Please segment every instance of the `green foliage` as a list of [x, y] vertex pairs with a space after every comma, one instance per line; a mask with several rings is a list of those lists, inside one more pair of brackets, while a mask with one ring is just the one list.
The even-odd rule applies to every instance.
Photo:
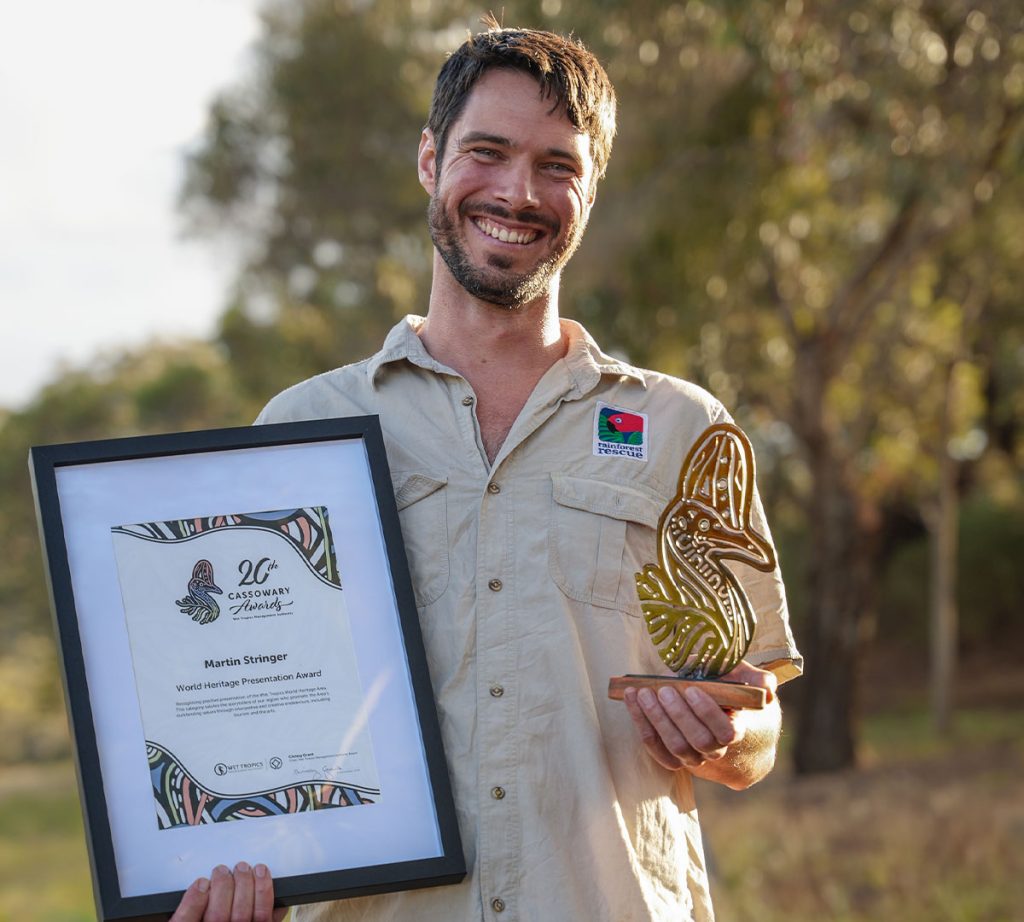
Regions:
[[961, 636], [965, 642], [982, 649], [999, 647], [1008, 637], [1021, 636], [1019, 613], [1020, 601], [1024, 596], [1024, 572], [1020, 565], [1020, 550], [1024, 545], [1024, 510], [1020, 506], [1004, 507], [983, 498], [964, 507], [960, 525], [959, 584], [958, 603], [961, 613]]
[[[5, 614], [0, 624], [1, 674], [14, 659], [10, 655], [23, 635], [46, 636], [49, 617], [27, 460], [30, 446], [44, 444], [249, 423], [258, 408], [242, 399], [220, 350], [205, 343], [184, 343], [174, 346], [153, 346], [137, 353], [115, 357], [69, 373], [45, 388], [26, 409], [8, 414], [0, 426], [0, 545], [5, 549], [0, 564], [0, 598]], [[0, 751], [9, 755], [7, 744]]]
[[[1010, 639], [1022, 636], [1018, 618], [1019, 601], [1024, 595], [1024, 573], [1020, 566], [1020, 548], [1024, 546], [1024, 515], [1019, 505], [1003, 506], [983, 497], [964, 505], [960, 520], [958, 566], [959, 582], [957, 602], [960, 614], [960, 639], [965, 647], [977, 649], [999, 649]], [[924, 647], [928, 637], [928, 550], [926, 538], [922, 537], [898, 547], [882, 571], [878, 631], [882, 639], [909, 647]]]
[[59, 683], [55, 651], [48, 637], [24, 630], [0, 655], [0, 765], [28, 759], [45, 760], [67, 754], [67, 732]]
[[182, 207], [195, 232], [225, 230], [248, 237], [251, 253], [231, 305], [222, 322], [220, 338], [247, 391], [262, 401], [298, 379], [359, 358], [377, 347], [387, 329], [404, 313], [424, 310], [430, 260], [423, 218], [426, 204], [416, 178], [415, 153], [429, 98], [429, 74], [436, 70], [423, 36], [409, 32], [412, 21], [394, 4], [351, 4], [320, 1], [267, 6], [257, 77], [248, 85], [223, 94], [212, 107], [203, 144], [189, 157]]

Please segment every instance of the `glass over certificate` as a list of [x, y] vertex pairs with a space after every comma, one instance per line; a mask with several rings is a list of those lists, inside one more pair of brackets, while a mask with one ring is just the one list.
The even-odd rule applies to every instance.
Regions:
[[222, 822], [329, 808], [373, 805], [381, 798], [367, 715], [326, 506], [239, 513], [116, 526], [112, 533], [155, 802], [155, 818], [161, 828]]

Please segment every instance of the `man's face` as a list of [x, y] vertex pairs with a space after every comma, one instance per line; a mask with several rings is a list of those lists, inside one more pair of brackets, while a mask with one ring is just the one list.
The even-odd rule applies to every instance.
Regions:
[[593, 199], [593, 164], [588, 137], [574, 128], [561, 109], [551, 111], [551, 100], [541, 98], [538, 83], [524, 72], [496, 68], [485, 73], [471, 92], [461, 116], [451, 125], [439, 172], [432, 133], [424, 131], [419, 160], [421, 182], [431, 195], [428, 217], [432, 241], [456, 281], [470, 294], [486, 302], [516, 310], [548, 292], [582, 238]]

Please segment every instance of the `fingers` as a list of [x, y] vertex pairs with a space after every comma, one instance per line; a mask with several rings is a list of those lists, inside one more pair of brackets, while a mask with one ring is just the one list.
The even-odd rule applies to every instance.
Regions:
[[684, 766], [680, 759], [669, 751], [662, 741], [653, 725], [648, 719], [638, 700], [638, 691], [634, 688], [625, 688], [624, 693], [624, 700], [628, 711], [637, 729], [643, 744], [653, 759], [663, 767], [673, 772]]
[[227, 922], [232, 919], [232, 907], [235, 889], [235, 880], [230, 870], [225, 865], [218, 865], [211, 873], [211, 883], [208, 903], [204, 917], [204, 922]]
[[258, 864], [253, 868], [254, 882], [254, 887], [252, 917], [253, 922], [279, 922], [287, 912], [287, 907], [274, 911], [274, 897], [273, 882], [268, 868], [263, 864]]
[[267, 866], [260, 863], [253, 868], [244, 861], [238, 863], [232, 871], [222, 864], [213, 869], [209, 879], [201, 878], [188, 887], [170, 922], [280, 922], [287, 913], [287, 907], [275, 911], [273, 882]]
[[683, 695], [670, 686], [663, 686], [656, 691], [648, 688], [625, 690], [624, 700], [646, 748], [659, 764], [674, 771], [683, 766], [694, 769], [707, 761], [722, 759], [729, 746], [742, 737], [732, 712], [723, 709], [700, 688], [688, 687]]
[[767, 702], [769, 703], [775, 698], [778, 685], [778, 677], [773, 673], [754, 666], [743, 660], [724, 678], [731, 681], [741, 682], [754, 686], [767, 689]]
[[210, 886], [210, 880], [202, 876], [194, 882], [185, 892], [179, 905], [169, 922], [198, 922], [202, 917], [208, 902], [208, 894]]
[[252, 922], [255, 918], [254, 909], [255, 878], [252, 869], [245, 861], [237, 863], [233, 871], [234, 884], [234, 890], [230, 913], [230, 922]]

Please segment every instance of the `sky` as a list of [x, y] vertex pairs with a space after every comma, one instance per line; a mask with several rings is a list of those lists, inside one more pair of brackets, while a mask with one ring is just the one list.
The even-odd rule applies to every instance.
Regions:
[[65, 366], [80, 367], [98, 355], [158, 338], [207, 335], [224, 305], [236, 268], [225, 247], [186, 237], [175, 205], [183, 174], [184, 154], [201, 139], [208, 104], [217, 92], [245, 78], [259, 31], [258, 0], [62, 0], [49, 3], [0, 0], [0, 263], [0, 315], [3, 319], [0, 407], [18, 408]]

